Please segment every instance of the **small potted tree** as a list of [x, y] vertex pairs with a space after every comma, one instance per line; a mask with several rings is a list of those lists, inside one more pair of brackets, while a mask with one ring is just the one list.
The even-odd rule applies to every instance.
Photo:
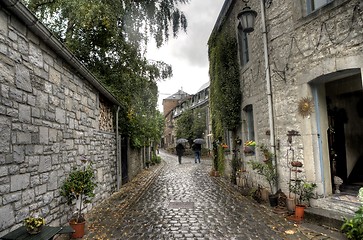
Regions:
[[76, 203], [77, 212], [73, 216], [69, 222], [70, 226], [76, 231], [72, 234], [72, 238], [80, 238], [84, 236], [85, 219], [82, 211], [84, 207], [83, 204], [90, 203], [91, 198], [95, 197], [94, 190], [96, 186], [94, 172], [90, 162], [87, 166], [85, 162], [83, 167], [79, 168], [76, 167], [71, 171], [61, 187], [60, 195], [66, 198], [69, 205]]
[[[278, 196], [274, 190], [274, 186], [276, 186], [278, 178], [277, 170], [276, 166], [275, 166], [272, 161], [272, 157], [268, 161], [264, 160], [264, 162], [254, 161], [250, 161], [249, 164], [251, 165], [252, 169], [257, 171], [257, 173], [264, 177], [267, 182], [269, 183], [270, 189], [269, 199], [270, 203], [271, 206], [274, 207], [278, 205]], [[271, 157], [271, 153], [269, 156]]]
[[289, 188], [291, 192], [295, 194], [295, 196], [297, 203], [295, 207], [295, 219], [298, 220], [302, 220], [304, 216], [304, 209], [308, 206], [310, 205], [310, 200], [315, 194], [315, 188], [317, 187], [316, 183], [312, 183], [305, 181], [301, 179], [297, 179], [292, 183], [290, 184]]

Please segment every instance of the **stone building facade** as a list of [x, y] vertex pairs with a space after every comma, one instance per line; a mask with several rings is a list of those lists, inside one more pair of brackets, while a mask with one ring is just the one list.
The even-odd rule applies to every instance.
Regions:
[[117, 153], [114, 121], [115, 115], [113, 107], [118, 105], [117, 101], [59, 41], [18, 1], [2, 0], [0, 6], [0, 169], [0, 236], [20, 226], [24, 218], [35, 213], [45, 217], [48, 225], [65, 225], [69, 219], [72, 210], [61, 196], [59, 190], [63, 181], [72, 168], [80, 163], [80, 159], [84, 156], [93, 162], [97, 181], [96, 196], [88, 208], [111, 195], [117, 188]]
[[173, 112], [175, 108], [176, 107], [188, 98], [191, 96], [187, 93], [181, 90], [179, 90], [179, 91], [164, 99], [162, 103], [163, 107], [163, 111], [165, 122], [164, 130], [163, 135], [161, 141], [161, 147], [166, 149], [172, 147], [174, 147], [175, 143], [174, 134], [174, 129], [175, 125], [174, 120], [174, 116]]
[[[165, 125], [164, 130], [164, 135], [162, 140], [164, 149], [170, 148], [174, 148], [176, 143], [176, 129], [178, 117], [186, 110], [190, 109], [194, 111], [199, 111], [199, 116], [205, 118], [206, 123], [205, 130], [203, 134], [203, 137], [206, 141], [203, 147], [208, 149], [212, 149], [212, 138], [210, 134], [211, 130], [211, 125], [209, 107], [209, 82], [201, 86], [197, 93], [191, 95], [183, 93], [183, 94], [179, 91], [175, 94], [163, 100], [164, 110]], [[178, 96], [183, 96], [179, 99]]]
[[[268, 145], [275, 154], [279, 176], [278, 187], [288, 194], [292, 156], [303, 163], [302, 171], [299, 176], [308, 181], [318, 183], [317, 193], [320, 198], [334, 194], [334, 176], [340, 177], [344, 182], [343, 187], [362, 186], [363, 181], [363, 152], [360, 146], [363, 139], [363, 116], [362, 112], [363, 93], [362, 89], [363, 49], [363, 0], [328, 0], [324, 1], [308, 0], [291, 1], [281, 0], [268, 0], [248, 1], [247, 5], [257, 13], [254, 32], [244, 34], [237, 17], [246, 4], [244, 1], [226, 0], [217, 20], [213, 33], [220, 34], [227, 32], [235, 34], [239, 46], [240, 78], [242, 97], [241, 126], [238, 134], [244, 141], [251, 140]], [[249, 168], [251, 184], [260, 183], [267, 187], [267, 183]], [[261, 153], [257, 150], [254, 156], [247, 155], [241, 156], [244, 162], [262, 158]], [[290, 135], [291, 145], [288, 141]]]

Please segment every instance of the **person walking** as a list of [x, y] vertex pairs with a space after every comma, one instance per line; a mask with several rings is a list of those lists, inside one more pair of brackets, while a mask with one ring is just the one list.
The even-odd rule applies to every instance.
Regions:
[[176, 151], [178, 158], [179, 164], [181, 164], [182, 157], [185, 149], [182, 143], [178, 143], [176, 146]]
[[200, 158], [201, 156], [201, 144], [194, 143], [192, 146], [192, 150], [194, 151], [195, 159], [195, 163], [199, 162], [200, 164], [201, 162]]

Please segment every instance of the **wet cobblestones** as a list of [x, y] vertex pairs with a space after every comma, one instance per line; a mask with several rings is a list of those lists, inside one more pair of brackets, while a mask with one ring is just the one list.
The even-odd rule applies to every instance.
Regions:
[[88, 222], [88, 230], [84, 239], [335, 239], [321, 233], [296, 225], [277, 214], [273, 213], [269, 207], [258, 204], [249, 198], [243, 196], [225, 181], [221, 178], [208, 176], [213, 164], [210, 160], [202, 160], [202, 164], [195, 164], [193, 159], [184, 157], [180, 166], [175, 156], [160, 152], [163, 161], [161, 165], [155, 166], [141, 173], [132, 181], [123, 186], [120, 192], [115, 194], [109, 199], [95, 208], [87, 216]]

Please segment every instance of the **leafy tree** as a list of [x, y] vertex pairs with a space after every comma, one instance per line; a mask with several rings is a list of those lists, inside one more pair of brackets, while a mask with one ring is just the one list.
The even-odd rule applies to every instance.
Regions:
[[157, 101], [157, 87], [156, 82], [172, 76], [172, 70], [170, 65], [157, 61], [147, 61], [145, 54], [147, 44], [151, 37], [155, 40], [159, 47], [168, 40], [170, 32], [175, 38], [181, 29], [186, 31], [187, 23], [185, 16], [177, 7], [179, 3], [184, 4], [189, 0], [102, 0], [22, 0], [31, 9], [76, 56], [117, 98], [122, 105], [120, 119], [121, 133], [130, 136], [132, 142], [136, 147], [141, 146], [149, 140], [156, 137], [159, 131], [154, 131], [159, 121], [156, 109]]
[[197, 138], [202, 138], [204, 133], [206, 129], [206, 114], [205, 109], [201, 108], [202, 109], [189, 109], [185, 111], [178, 117], [177, 122], [176, 137], [179, 138], [185, 138], [191, 140]]
[[194, 120], [193, 111], [190, 109], [189, 109], [185, 111], [177, 118], [176, 131], [176, 138], [181, 138], [192, 139], [193, 137], [192, 125]]
[[201, 138], [205, 137], [202, 135], [205, 133], [206, 129], [206, 109], [202, 108], [198, 108], [193, 111], [194, 115], [194, 120], [192, 128], [194, 138]]

